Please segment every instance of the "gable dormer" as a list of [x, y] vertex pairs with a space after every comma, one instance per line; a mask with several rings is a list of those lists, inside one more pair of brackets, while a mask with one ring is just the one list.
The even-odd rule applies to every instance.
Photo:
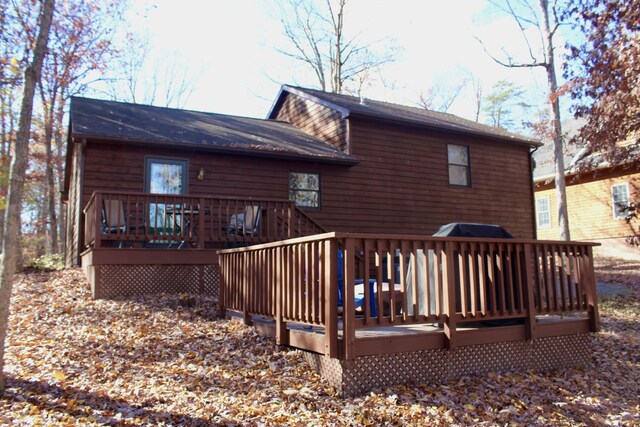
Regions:
[[331, 104], [311, 95], [304, 90], [284, 85], [281, 90], [267, 118], [288, 122], [307, 133], [326, 142], [335, 148], [347, 154], [351, 152], [349, 145], [347, 116], [350, 111]]

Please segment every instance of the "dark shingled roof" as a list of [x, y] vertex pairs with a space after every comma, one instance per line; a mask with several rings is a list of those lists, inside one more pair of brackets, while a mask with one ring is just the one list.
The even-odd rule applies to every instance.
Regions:
[[72, 135], [77, 138], [94, 138], [188, 146], [195, 146], [212, 150], [237, 154], [264, 156], [320, 162], [354, 164], [358, 161], [321, 140], [310, 135], [285, 122], [241, 117], [193, 111], [76, 97], [71, 100], [70, 115]]
[[283, 85], [280, 93], [269, 114], [269, 118], [274, 118], [285, 97], [285, 93], [291, 93], [316, 102], [340, 112], [343, 117], [360, 117], [380, 120], [468, 135], [479, 135], [495, 139], [506, 140], [533, 146], [541, 145], [539, 141], [501, 129], [477, 123], [451, 114], [432, 111], [420, 108], [367, 99], [362, 104], [358, 97], [348, 95], [331, 93], [312, 89]]

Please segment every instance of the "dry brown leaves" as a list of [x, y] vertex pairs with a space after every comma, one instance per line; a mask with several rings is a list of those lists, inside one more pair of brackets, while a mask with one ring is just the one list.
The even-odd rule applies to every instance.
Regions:
[[[340, 399], [309, 369], [297, 352], [281, 349], [240, 323], [217, 320], [213, 302], [205, 298], [158, 295], [127, 301], [92, 301], [80, 270], [22, 276], [15, 286], [7, 358], [8, 390], [0, 401], [0, 425], [188, 425], [535, 425], [640, 425], [639, 387], [640, 355], [638, 267], [616, 275], [619, 284], [629, 288], [624, 297], [613, 296], [601, 305], [603, 331], [592, 339], [595, 360], [588, 369], [545, 373], [528, 373], [469, 378], [442, 385], [400, 386], [356, 398]], [[598, 271], [612, 281], [604, 266]]]

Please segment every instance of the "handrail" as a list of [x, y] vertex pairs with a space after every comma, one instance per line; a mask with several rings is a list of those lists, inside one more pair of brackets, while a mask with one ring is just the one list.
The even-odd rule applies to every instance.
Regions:
[[[527, 339], [535, 339], [537, 316], [585, 312], [592, 332], [599, 329], [593, 262], [592, 243], [578, 242], [538, 241], [530, 239], [501, 239], [335, 233], [316, 235], [218, 252], [222, 275], [221, 308], [242, 311], [246, 319], [259, 315], [275, 318], [277, 326], [276, 334], [279, 342], [286, 344], [289, 338], [287, 323], [300, 323], [325, 329], [325, 355], [338, 352], [338, 325], [342, 324], [342, 350], [346, 359], [353, 358], [357, 329], [406, 324], [443, 323], [448, 347], [456, 347], [458, 326], [467, 322], [523, 319]], [[338, 315], [338, 299], [341, 303], [342, 315]]]

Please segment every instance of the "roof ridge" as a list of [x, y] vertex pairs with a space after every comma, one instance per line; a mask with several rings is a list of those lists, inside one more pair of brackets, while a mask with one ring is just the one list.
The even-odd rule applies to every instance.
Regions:
[[[400, 118], [398, 119], [414, 123], [420, 121], [420, 116], [425, 120], [442, 121], [442, 124], [424, 122], [423, 125], [444, 128], [447, 123], [451, 131], [470, 132], [475, 132], [479, 134], [486, 134], [498, 138], [514, 140], [530, 144], [540, 144], [537, 140], [528, 136], [461, 117], [452, 113], [436, 111], [415, 106], [371, 98], [364, 97], [364, 103], [360, 102], [360, 98], [351, 94], [327, 92], [317, 89], [296, 86], [284, 85], [283, 88], [289, 88], [324, 101], [328, 103], [347, 110], [351, 113], [378, 116], [382, 115], [394, 120], [392, 112], [384, 111], [365, 111], [367, 107], [376, 107], [396, 110], [396, 115], [404, 111], [414, 115], [413, 120], [409, 117]], [[339, 105], [341, 98], [346, 104]]]

